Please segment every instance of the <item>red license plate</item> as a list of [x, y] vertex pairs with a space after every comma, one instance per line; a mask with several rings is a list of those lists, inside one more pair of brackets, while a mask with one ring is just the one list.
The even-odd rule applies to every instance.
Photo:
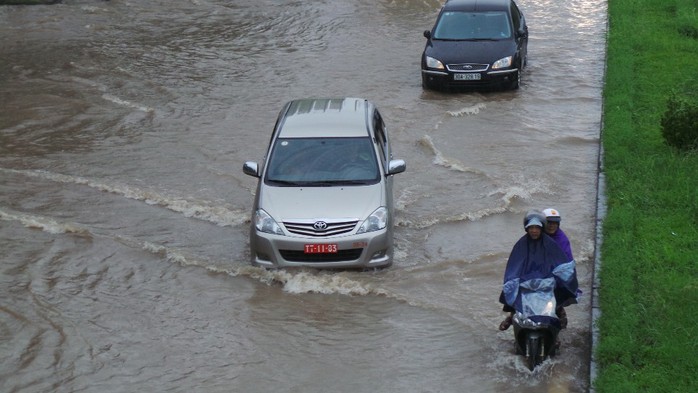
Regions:
[[338, 249], [336, 244], [304, 244], [304, 253], [337, 253]]

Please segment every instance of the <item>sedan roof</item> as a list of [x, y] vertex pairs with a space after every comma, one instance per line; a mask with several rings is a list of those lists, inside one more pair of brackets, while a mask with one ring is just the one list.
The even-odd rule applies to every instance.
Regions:
[[369, 136], [366, 116], [368, 108], [368, 103], [365, 99], [357, 98], [311, 98], [291, 101], [288, 105], [283, 117], [279, 137], [283, 138], [312, 137], [364, 137]]
[[449, 0], [444, 6], [444, 10], [451, 11], [464, 11], [468, 12], [477, 11], [498, 11], [507, 10], [509, 6], [510, 0]]

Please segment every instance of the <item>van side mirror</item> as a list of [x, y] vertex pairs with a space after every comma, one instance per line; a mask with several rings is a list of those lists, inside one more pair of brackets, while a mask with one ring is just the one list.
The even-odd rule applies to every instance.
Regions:
[[243, 168], [243, 172], [248, 175], [256, 177], [260, 177], [260, 175], [258, 171], [258, 165], [256, 162], [248, 161], [244, 163]]
[[432, 35], [431, 36], [431, 31], [427, 30], [426, 29], [423, 33], [424, 37], [428, 39], [431, 39]]
[[400, 159], [395, 159], [397, 160], [390, 160], [388, 166], [388, 175], [392, 175], [404, 172], [406, 169], [406, 165], [405, 161]]

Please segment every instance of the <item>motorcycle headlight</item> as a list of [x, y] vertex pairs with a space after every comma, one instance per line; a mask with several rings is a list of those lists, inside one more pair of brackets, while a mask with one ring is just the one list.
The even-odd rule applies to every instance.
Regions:
[[255, 212], [254, 220], [255, 224], [255, 228], [259, 231], [273, 234], [284, 235], [283, 231], [277, 222], [267, 213], [264, 210], [260, 209]]
[[434, 58], [427, 56], [426, 57], [426, 63], [427, 67], [437, 69], [443, 70], [445, 68], [442, 62]]
[[357, 232], [357, 234], [375, 231], [380, 230], [386, 228], [388, 220], [388, 211], [386, 207], [381, 207], [377, 209], [362, 223]]
[[500, 59], [493, 63], [492, 69], [496, 69], [507, 68], [512, 66], [513, 56], [509, 56], [504, 58]]

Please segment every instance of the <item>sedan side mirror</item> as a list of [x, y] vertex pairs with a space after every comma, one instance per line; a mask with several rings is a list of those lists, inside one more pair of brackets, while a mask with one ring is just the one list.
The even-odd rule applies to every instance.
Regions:
[[243, 172], [248, 175], [256, 177], [260, 177], [259, 173], [258, 172], [258, 165], [256, 162], [248, 161], [244, 163], [243, 168]]
[[425, 30], [423, 34], [425, 38], [430, 39], [431, 39], [432, 35], [431, 36], [431, 31], [427, 30]]

